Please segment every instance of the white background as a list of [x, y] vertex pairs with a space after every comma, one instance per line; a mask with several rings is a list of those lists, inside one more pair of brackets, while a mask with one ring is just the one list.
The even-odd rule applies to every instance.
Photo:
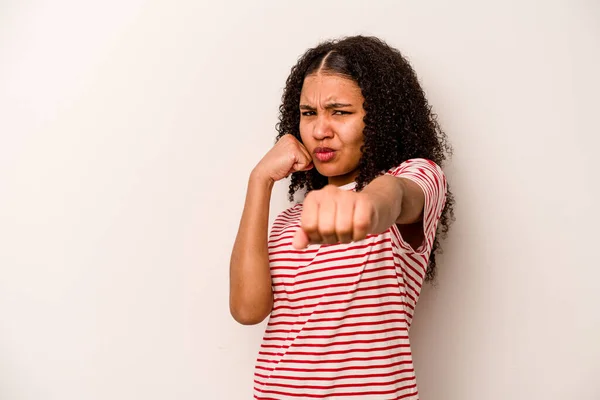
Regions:
[[[253, 365], [264, 326], [244, 327], [233, 322], [228, 311], [228, 262], [243, 204], [248, 173], [274, 142], [277, 111], [285, 79], [299, 55], [322, 39], [360, 33], [380, 36], [409, 56], [456, 151], [446, 170], [457, 200], [455, 223], [440, 258], [437, 286], [425, 286], [411, 333], [421, 400], [600, 399], [600, 266], [598, 251], [598, 175], [600, 67], [600, 7], [597, 1], [377, 1], [225, 2], [120, 0], [99, 2], [2, 0], [0, 12], [0, 400], [250, 399]], [[285, 182], [274, 191], [271, 218], [287, 206]]]

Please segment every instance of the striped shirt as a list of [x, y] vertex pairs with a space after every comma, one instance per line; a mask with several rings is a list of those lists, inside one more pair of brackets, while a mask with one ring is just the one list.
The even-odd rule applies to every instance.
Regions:
[[[274, 296], [274, 303], [255, 366], [254, 399], [319, 399], [362, 400], [419, 399], [408, 333], [425, 274], [438, 222], [446, 200], [446, 181], [442, 170], [433, 162], [423, 159], [411, 159], [385, 173], [409, 179], [421, 186], [425, 196], [423, 226], [425, 240], [414, 250], [401, 236], [396, 224], [381, 234], [368, 236], [363, 240], [347, 244], [313, 245], [298, 251], [291, 246], [294, 233], [298, 228], [303, 204], [297, 204], [278, 215], [271, 229], [268, 248]], [[339, 188], [355, 191], [355, 182]]]

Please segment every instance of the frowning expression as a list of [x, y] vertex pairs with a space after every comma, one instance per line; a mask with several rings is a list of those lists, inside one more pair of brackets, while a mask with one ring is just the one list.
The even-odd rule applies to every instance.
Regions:
[[329, 183], [338, 186], [354, 181], [358, 173], [358, 165], [362, 155], [361, 148], [364, 142], [363, 130], [365, 126], [364, 121], [365, 112], [363, 106], [364, 98], [358, 85], [353, 80], [340, 75], [330, 74], [320, 72], [306, 76], [304, 81], [300, 97], [300, 134], [304, 145], [310, 153], [317, 171], [322, 175], [328, 177]]

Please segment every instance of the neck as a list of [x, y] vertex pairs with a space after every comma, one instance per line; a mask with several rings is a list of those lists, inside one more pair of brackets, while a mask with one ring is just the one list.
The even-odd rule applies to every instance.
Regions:
[[342, 186], [355, 181], [355, 180], [358, 175], [358, 169], [347, 174], [336, 176], [334, 176], [328, 177], [328, 182], [330, 185], [339, 186], [337, 187]]

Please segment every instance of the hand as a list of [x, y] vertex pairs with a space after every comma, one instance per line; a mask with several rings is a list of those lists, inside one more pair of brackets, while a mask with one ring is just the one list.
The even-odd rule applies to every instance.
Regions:
[[294, 172], [310, 170], [314, 167], [310, 154], [306, 147], [301, 143], [291, 134], [286, 134], [280, 138], [274, 146], [255, 167], [254, 172], [260, 175], [268, 178], [275, 182], [287, 177]]
[[377, 217], [376, 207], [368, 194], [339, 189], [335, 186], [329, 185], [322, 189], [309, 192], [304, 201], [301, 217], [301, 226], [295, 234], [292, 243], [295, 248], [300, 249], [306, 248], [310, 244], [322, 244], [347, 243], [364, 239], [376, 225]]

